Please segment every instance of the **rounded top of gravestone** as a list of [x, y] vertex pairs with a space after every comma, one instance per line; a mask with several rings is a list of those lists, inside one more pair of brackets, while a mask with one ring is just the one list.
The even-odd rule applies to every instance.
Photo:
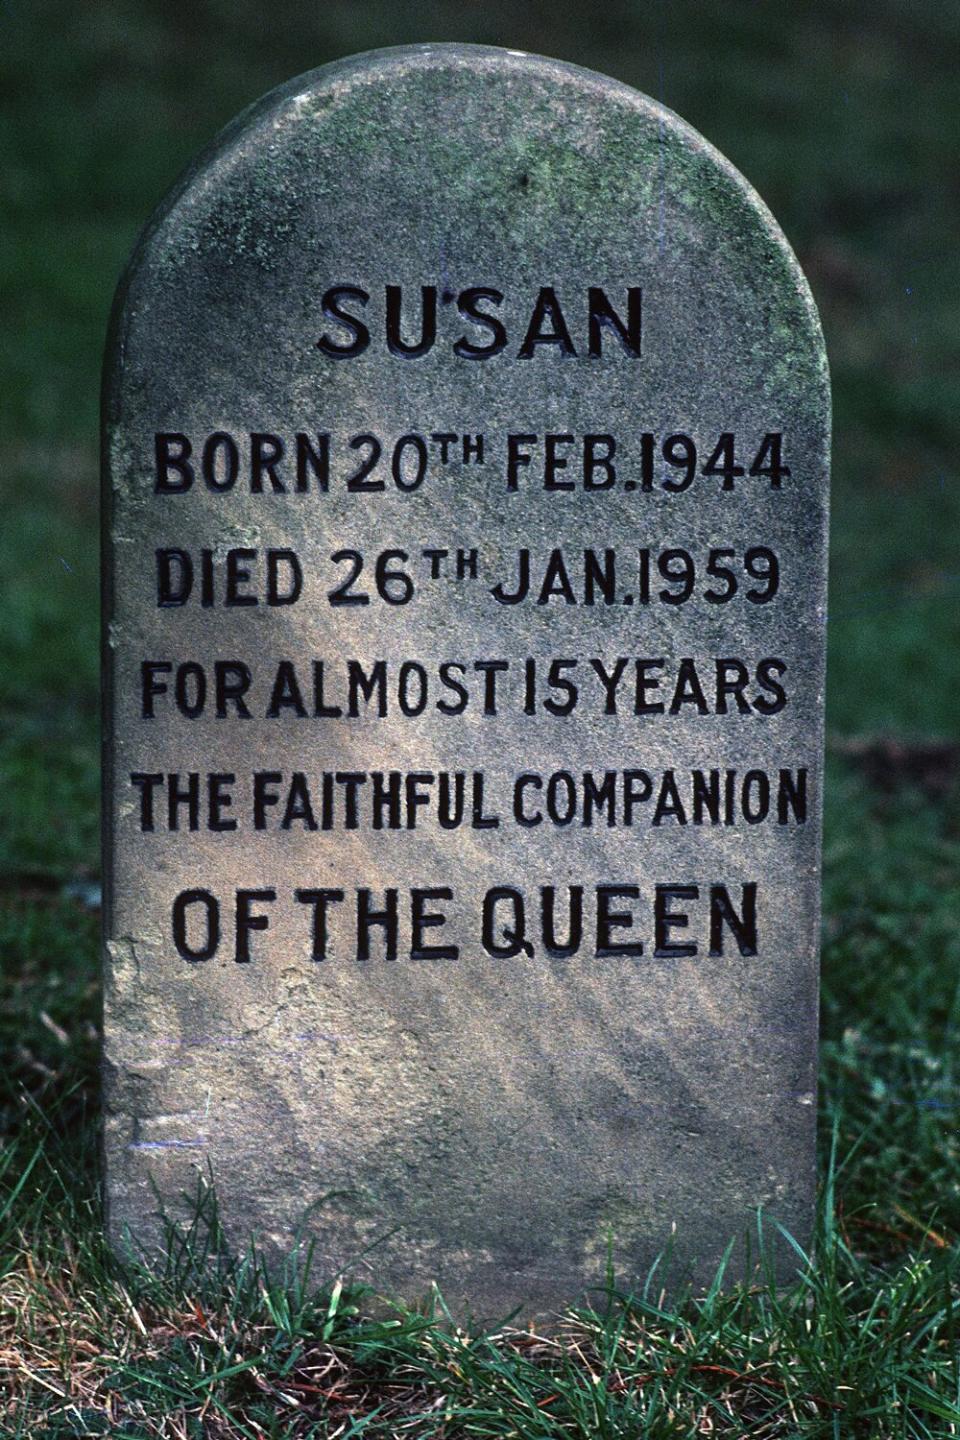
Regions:
[[[319, 297], [336, 281], [362, 289], [383, 275], [398, 286], [436, 283], [450, 323], [450, 345], [438, 345], [425, 366], [450, 360], [459, 297], [466, 286], [500, 289], [508, 339], [500, 359], [516, 357], [530, 314], [529, 294], [543, 285], [633, 283], [644, 287], [644, 378], [654, 390], [665, 375], [704, 402], [708, 367], [721, 385], [753, 358], [753, 380], [785, 403], [793, 392], [808, 407], [815, 376], [825, 399], [828, 379], [819, 320], [806, 280], [775, 220], [751, 186], [721, 154], [672, 111], [624, 84], [574, 65], [514, 50], [461, 44], [425, 44], [363, 53], [311, 71], [275, 89], [239, 116], [188, 169], [147, 226], [118, 291], [111, 354], [122, 359], [138, 310], [151, 326], [162, 319], [171, 363], [182, 364], [196, 323], [198, 294], [218, 313], [226, 369], [255, 353], [248, 336], [254, 313], [268, 345], [275, 325], [288, 333], [292, 307], [302, 307], [312, 372], [329, 381], [336, 361], [315, 348]], [[540, 346], [535, 355], [540, 364], [565, 358], [561, 347]], [[156, 308], [146, 297], [162, 292], [185, 301]], [[375, 364], [379, 347], [372, 345], [360, 363]], [[152, 333], [151, 369], [162, 345]]]

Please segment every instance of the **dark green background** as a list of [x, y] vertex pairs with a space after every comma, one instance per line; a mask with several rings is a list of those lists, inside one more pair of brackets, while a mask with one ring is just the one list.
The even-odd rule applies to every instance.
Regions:
[[960, 1227], [954, 1064], [960, 917], [955, 779], [960, 616], [956, 248], [960, 217], [957, 80], [960, 69], [960, 6], [947, 0], [787, 3], [776, 0], [607, 0], [599, 5], [530, 0], [405, 4], [227, 0], [7, 0], [0, 8], [0, 289], [3, 311], [0, 363], [0, 1034], [0, 1093], [7, 1132], [19, 1127], [27, 1095], [91, 1154], [92, 1127], [77, 1129], [75, 1116], [95, 1113], [97, 915], [83, 903], [97, 869], [97, 413], [100, 354], [112, 291], [139, 228], [187, 161], [239, 109], [287, 77], [352, 51], [415, 40], [462, 39], [539, 51], [607, 71], [666, 102], [726, 153], [768, 201], [798, 253], [822, 311], [835, 386], [835, 474], [829, 630], [829, 770], [825, 906], [825, 1109], [860, 1146], [843, 1182], [860, 1202], [881, 1207], [904, 1203]]

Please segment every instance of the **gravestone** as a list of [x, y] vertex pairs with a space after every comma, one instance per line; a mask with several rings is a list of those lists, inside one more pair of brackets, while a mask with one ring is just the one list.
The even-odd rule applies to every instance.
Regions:
[[485, 47], [423, 46], [356, 57], [292, 81], [243, 115], [189, 171], [146, 230], [116, 300], [105, 378], [106, 626], [106, 1141], [109, 1232], [118, 1247], [159, 1245], [162, 1212], [180, 1221], [198, 1176], [212, 1175], [228, 1235], [281, 1254], [298, 1235], [314, 1237], [320, 1272], [350, 1274], [413, 1299], [436, 1280], [455, 1309], [484, 1317], [557, 1308], [602, 1279], [609, 1249], [621, 1283], [638, 1284], [665, 1245], [677, 1271], [703, 1279], [759, 1207], [806, 1243], [812, 1212], [829, 395], [822, 336], [808, 286], [772, 217], [737, 171], [675, 115], [619, 83], [559, 62]]

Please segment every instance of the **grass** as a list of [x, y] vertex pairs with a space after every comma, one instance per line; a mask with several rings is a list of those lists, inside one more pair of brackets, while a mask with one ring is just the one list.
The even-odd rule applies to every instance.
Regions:
[[724, 1288], [722, 1271], [706, 1296], [665, 1305], [655, 1274], [631, 1297], [606, 1289], [589, 1308], [570, 1309], [546, 1334], [507, 1326], [471, 1335], [452, 1325], [439, 1297], [418, 1312], [382, 1305], [374, 1316], [367, 1291], [350, 1291], [308, 1271], [269, 1274], [253, 1252], [236, 1260], [222, 1254], [211, 1194], [200, 1194], [194, 1231], [172, 1241], [165, 1272], [121, 1271], [101, 1250], [93, 1204], [49, 1162], [49, 1140], [40, 1140], [22, 1173], [33, 1191], [29, 1245], [9, 1211], [0, 1218], [7, 1228], [0, 1363], [8, 1366], [7, 1434], [29, 1436], [262, 1436], [559, 1437], [801, 1436], [938, 1437], [956, 1433], [960, 1418], [957, 1249], [930, 1226], [903, 1242], [898, 1260], [866, 1254], [836, 1204], [845, 1165], [830, 1167], [823, 1197], [816, 1263], [803, 1262], [800, 1280], [789, 1290]]
[[[960, 323], [951, 295], [960, 194], [953, 180], [960, 12], [939, 0], [819, 0], [814, 7], [713, 0], [612, 0], [597, 9], [545, 0], [397, 4], [274, 0], [268, 16], [248, 0], [104, 0], [85, 8], [54, 0], [9, 1], [0, 7], [0, 176], [5, 220], [0, 259], [4, 346], [0, 348], [0, 1250], [0, 1433], [26, 1437], [500, 1436], [533, 1437], [942, 1437], [960, 1434], [960, 885], [960, 603], [957, 363]], [[834, 376], [836, 433], [830, 619], [829, 754], [824, 879], [821, 1204], [814, 1259], [789, 1291], [716, 1285], [707, 1296], [662, 1302], [656, 1274], [631, 1297], [602, 1292], [545, 1336], [509, 1329], [469, 1336], [447, 1322], [441, 1305], [409, 1313], [308, 1271], [269, 1277], [256, 1257], [224, 1254], [212, 1194], [199, 1193], [194, 1235], [172, 1246], [165, 1274], [121, 1270], [102, 1248], [98, 1207], [97, 742], [96, 406], [99, 354], [113, 284], [140, 223], [192, 153], [240, 107], [279, 80], [340, 53], [428, 36], [510, 44], [583, 61], [664, 98], [729, 154], [766, 197], [798, 250], [822, 309]]]

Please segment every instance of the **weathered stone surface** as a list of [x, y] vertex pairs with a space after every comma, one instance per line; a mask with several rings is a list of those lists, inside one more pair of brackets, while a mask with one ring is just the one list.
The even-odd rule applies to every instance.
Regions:
[[[733, 168], [674, 115], [620, 84], [560, 63], [511, 52], [441, 45], [362, 56], [302, 77], [242, 115], [189, 174], [150, 225], [120, 291], [107, 363], [104, 437], [108, 583], [106, 1152], [110, 1234], [155, 1244], [159, 1196], [173, 1212], [209, 1163], [230, 1234], [285, 1248], [307, 1209], [322, 1261], [413, 1297], [436, 1279], [453, 1305], [486, 1316], [560, 1306], [601, 1277], [609, 1238], [623, 1282], [637, 1282], [674, 1229], [677, 1261], [703, 1277], [758, 1205], [806, 1239], [812, 1200], [829, 394], [822, 339], [807, 284], [769, 213]], [[397, 892], [396, 959], [375, 926], [365, 960], [357, 907], [388, 907]], [[550, 955], [540, 913], [555, 898], [555, 952], [564, 945], [582, 886], [582, 936]], [[444, 829], [438, 805], [456, 801], [458, 771], [465, 783], [464, 823]], [[434, 297], [437, 341], [412, 356]], [[402, 328], [388, 337], [390, 287], [401, 287]], [[346, 483], [373, 449], [383, 454], [358, 490]], [[315, 896], [331, 889], [325, 955]], [[523, 552], [530, 556], [529, 596], [516, 595]], [[446, 921], [412, 930], [412, 906]]]

